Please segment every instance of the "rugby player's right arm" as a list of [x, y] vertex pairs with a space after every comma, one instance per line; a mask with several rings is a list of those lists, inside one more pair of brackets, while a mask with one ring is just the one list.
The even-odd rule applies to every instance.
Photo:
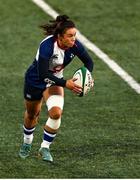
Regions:
[[40, 57], [42, 56], [39, 56], [38, 65], [38, 70], [39, 78], [40, 78], [46, 82], [47, 84], [47, 82], [51, 84], [60, 86], [65, 87], [77, 93], [81, 93], [82, 89], [80, 86], [74, 83], [75, 80], [71, 79], [69, 80], [65, 80], [61, 78], [61, 79], [56, 77], [56, 76], [53, 75], [53, 72], [50, 72], [49, 69], [49, 60], [45, 60], [47, 59]]
[[57, 85], [64, 87], [66, 86], [66, 80], [58, 78], [52, 74], [54, 73], [50, 71], [49, 70], [49, 60], [47, 60], [44, 58], [40, 56], [39, 55], [38, 64], [38, 70], [39, 78], [46, 82], [47, 82]]

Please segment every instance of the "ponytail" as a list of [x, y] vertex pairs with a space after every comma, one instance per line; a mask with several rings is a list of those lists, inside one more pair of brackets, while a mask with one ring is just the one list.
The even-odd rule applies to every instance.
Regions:
[[66, 15], [60, 15], [58, 16], [57, 16], [55, 20], [50, 20], [49, 23], [42, 25], [39, 27], [42, 28], [44, 30], [44, 34], [48, 36], [49, 35], [54, 35], [56, 37], [59, 35], [57, 34], [63, 35], [67, 29], [72, 28], [76, 27], [75, 26], [74, 22], [70, 20], [68, 16]]

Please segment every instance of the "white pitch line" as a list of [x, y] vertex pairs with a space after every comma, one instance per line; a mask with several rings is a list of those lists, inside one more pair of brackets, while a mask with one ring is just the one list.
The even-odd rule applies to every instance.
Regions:
[[[105, 63], [108, 65], [110, 69], [111, 69], [123, 79], [127, 84], [139, 94], [140, 94], [140, 84], [131, 76], [122, 68], [113, 60], [109, 58], [107, 54], [106, 54], [101, 50], [93, 43], [90, 41], [83, 35], [78, 31], [77, 32], [77, 38], [90, 50]], [[45, 2], [42, 0], [32, 0], [35, 4], [41, 8], [42, 10], [53, 18], [55, 19], [59, 14], [54, 10], [53, 10], [51, 6], [50, 6]]]

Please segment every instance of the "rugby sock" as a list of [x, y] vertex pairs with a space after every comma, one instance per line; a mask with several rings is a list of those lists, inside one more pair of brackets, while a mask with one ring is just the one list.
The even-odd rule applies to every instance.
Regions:
[[33, 133], [35, 129], [35, 127], [31, 128], [28, 128], [23, 125], [24, 133], [24, 143], [29, 144], [31, 144], [33, 140]]
[[43, 141], [41, 145], [41, 147], [48, 148], [48, 150], [51, 143], [52, 143], [56, 135], [56, 133], [51, 133], [47, 131], [44, 129], [44, 134]]

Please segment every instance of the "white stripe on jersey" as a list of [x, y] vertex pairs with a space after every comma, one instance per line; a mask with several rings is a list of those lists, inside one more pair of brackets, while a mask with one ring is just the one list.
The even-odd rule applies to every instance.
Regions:
[[54, 48], [52, 57], [50, 61], [49, 67], [49, 71], [50, 70], [55, 72], [53, 73], [56, 77], [61, 78], [63, 77], [63, 70], [64, 56], [64, 52], [66, 51], [58, 47], [57, 40], [54, 44]]

